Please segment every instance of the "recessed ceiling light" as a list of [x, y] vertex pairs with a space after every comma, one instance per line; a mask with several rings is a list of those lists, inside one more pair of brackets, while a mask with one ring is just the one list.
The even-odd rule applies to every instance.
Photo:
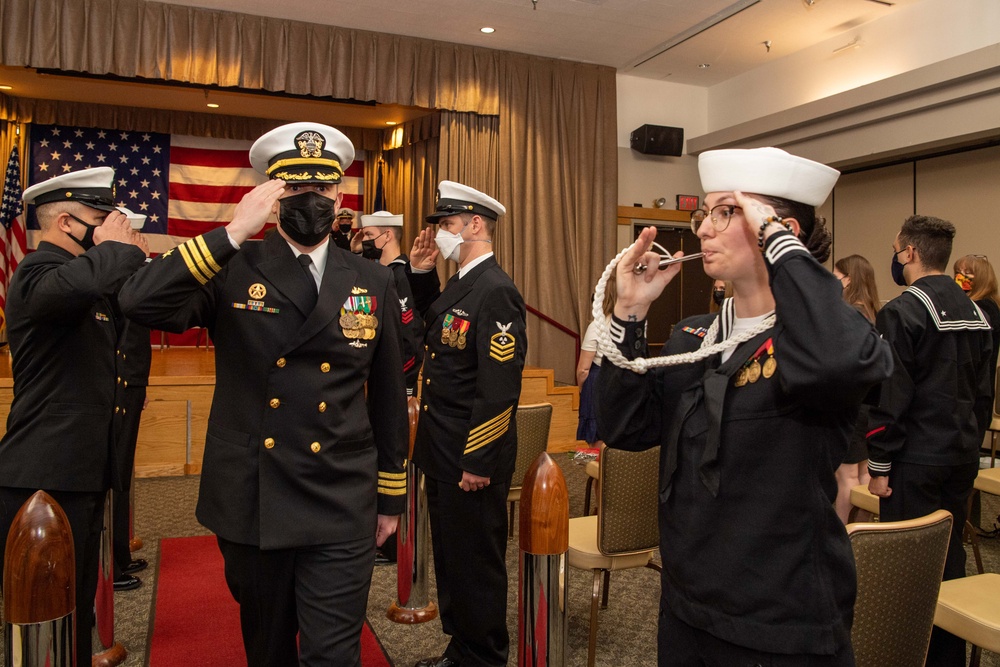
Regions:
[[0, 85], [0, 90], [11, 90], [14, 88], [10, 85]]
[[396, 121], [386, 121], [385, 124], [389, 126], [394, 126], [398, 124]]
[[495, 32], [495, 29], [491, 27], [484, 27], [479, 30], [483, 33], [488, 34]]
[[206, 106], [210, 108], [219, 108], [220, 105], [216, 103], [207, 103], [207, 105]]
[[710, 67], [711, 65], [708, 63], [703, 63], [698, 65], [698, 68], [706, 69]]

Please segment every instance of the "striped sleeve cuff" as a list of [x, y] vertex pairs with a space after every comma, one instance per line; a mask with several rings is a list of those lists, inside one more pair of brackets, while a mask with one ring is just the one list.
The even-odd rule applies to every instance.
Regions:
[[400, 496], [406, 494], [407, 477], [406, 472], [392, 473], [394, 472], [384, 472], [380, 470], [378, 473], [378, 485], [377, 490], [379, 494], [390, 496]]
[[764, 255], [767, 262], [772, 265], [776, 264], [781, 258], [788, 254], [800, 252], [809, 255], [809, 252], [803, 244], [795, 235], [790, 232], [778, 232], [769, 237], [765, 243], [765, 248]]
[[485, 446], [494, 441], [506, 433], [510, 425], [511, 417], [513, 410], [513, 406], [509, 406], [505, 411], [474, 428], [470, 432], [466, 446], [464, 450], [463, 455], [469, 454]]
[[205, 284], [210, 280], [222, 269], [211, 253], [203, 235], [188, 240], [176, 248], [186, 265], [189, 271], [200, 284]]
[[869, 459], [868, 466], [869, 473], [873, 476], [889, 476], [891, 469], [891, 462], [880, 462]]

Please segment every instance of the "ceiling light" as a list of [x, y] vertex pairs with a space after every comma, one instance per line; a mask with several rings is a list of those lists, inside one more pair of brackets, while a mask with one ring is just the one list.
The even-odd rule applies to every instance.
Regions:
[[384, 123], [388, 126], [394, 126], [398, 124], [396, 121], [387, 121]]
[[5, 85], [0, 85], [0, 90], [11, 90], [14, 88], [10, 85], [7, 85], [3, 84]]
[[219, 108], [220, 105], [216, 103], [207, 103], [207, 105], [206, 106], [210, 108]]
[[698, 65], [698, 68], [705, 69], [710, 68], [711, 65], [708, 63], [703, 63]]
[[863, 44], [860, 38], [856, 38], [849, 43], [837, 48], [833, 50], [832, 54], [837, 54], [850, 49], [860, 48]]
[[495, 30], [495, 29], [491, 27], [484, 27], [480, 28], [481, 33], [490, 34], [496, 31]]

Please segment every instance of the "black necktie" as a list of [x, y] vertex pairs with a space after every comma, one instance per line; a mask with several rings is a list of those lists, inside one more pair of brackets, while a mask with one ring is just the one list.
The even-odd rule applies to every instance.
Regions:
[[303, 270], [303, 277], [307, 280], [309, 292], [312, 298], [312, 306], [315, 306], [315, 303], [318, 296], [318, 291], [315, 279], [311, 270], [312, 261], [310, 256], [306, 254], [300, 254], [297, 258], [298, 261]]

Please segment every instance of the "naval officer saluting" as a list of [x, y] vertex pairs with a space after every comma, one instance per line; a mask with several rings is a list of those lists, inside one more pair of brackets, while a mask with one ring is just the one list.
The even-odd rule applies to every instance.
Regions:
[[[506, 500], [516, 456], [516, 411], [526, 350], [524, 302], [514, 283], [493, 258], [492, 243], [498, 218], [506, 212], [500, 202], [470, 187], [449, 181], [440, 182], [435, 210], [426, 220], [439, 226], [436, 238], [427, 227], [415, 241], [411, 255], [413, 291], [417, 304], [430, 304], [424, 313], [426, 325], [422, 404], [412, 460], [425, 471], [434, 560], [443, 631], [452, 638], [443, 656], [419, 661], [419, 667], [494, 666], [507, 665], [509, 638], [506, 624], [507, 578], [505, 555], [507, 540]], [[434, 264], [438, 254], [457, 262], [460, 268], [440, 294]]]
[[[394, 533], [405, 502], [405, 471], [408, 423], [399, 339], [400, 308], [390, 271], [330, 244], [331, 227], [341, 196], [337, 186], [355, 154], [350, 140], [336, 129], [316, 123], [292, 123], [266, 133], [250, 148], [251, 165], [271, 179], [245, 195], [228, 225], [190, 240], [154, 260], [125, 286], [120, 302], [127, 317], [162, 330], [181, 331], [192, 326], [208, 326], [216, 351], [216, 389], [208, 426], [197, 516], [201, 523], [217, 534], [230, 590], [240, 606], [244, 642], [249, 665], [360, 665], [360, 640], [376, 546]], [[259, 242], [249, 240], [276, 213], [279, 228]]]

